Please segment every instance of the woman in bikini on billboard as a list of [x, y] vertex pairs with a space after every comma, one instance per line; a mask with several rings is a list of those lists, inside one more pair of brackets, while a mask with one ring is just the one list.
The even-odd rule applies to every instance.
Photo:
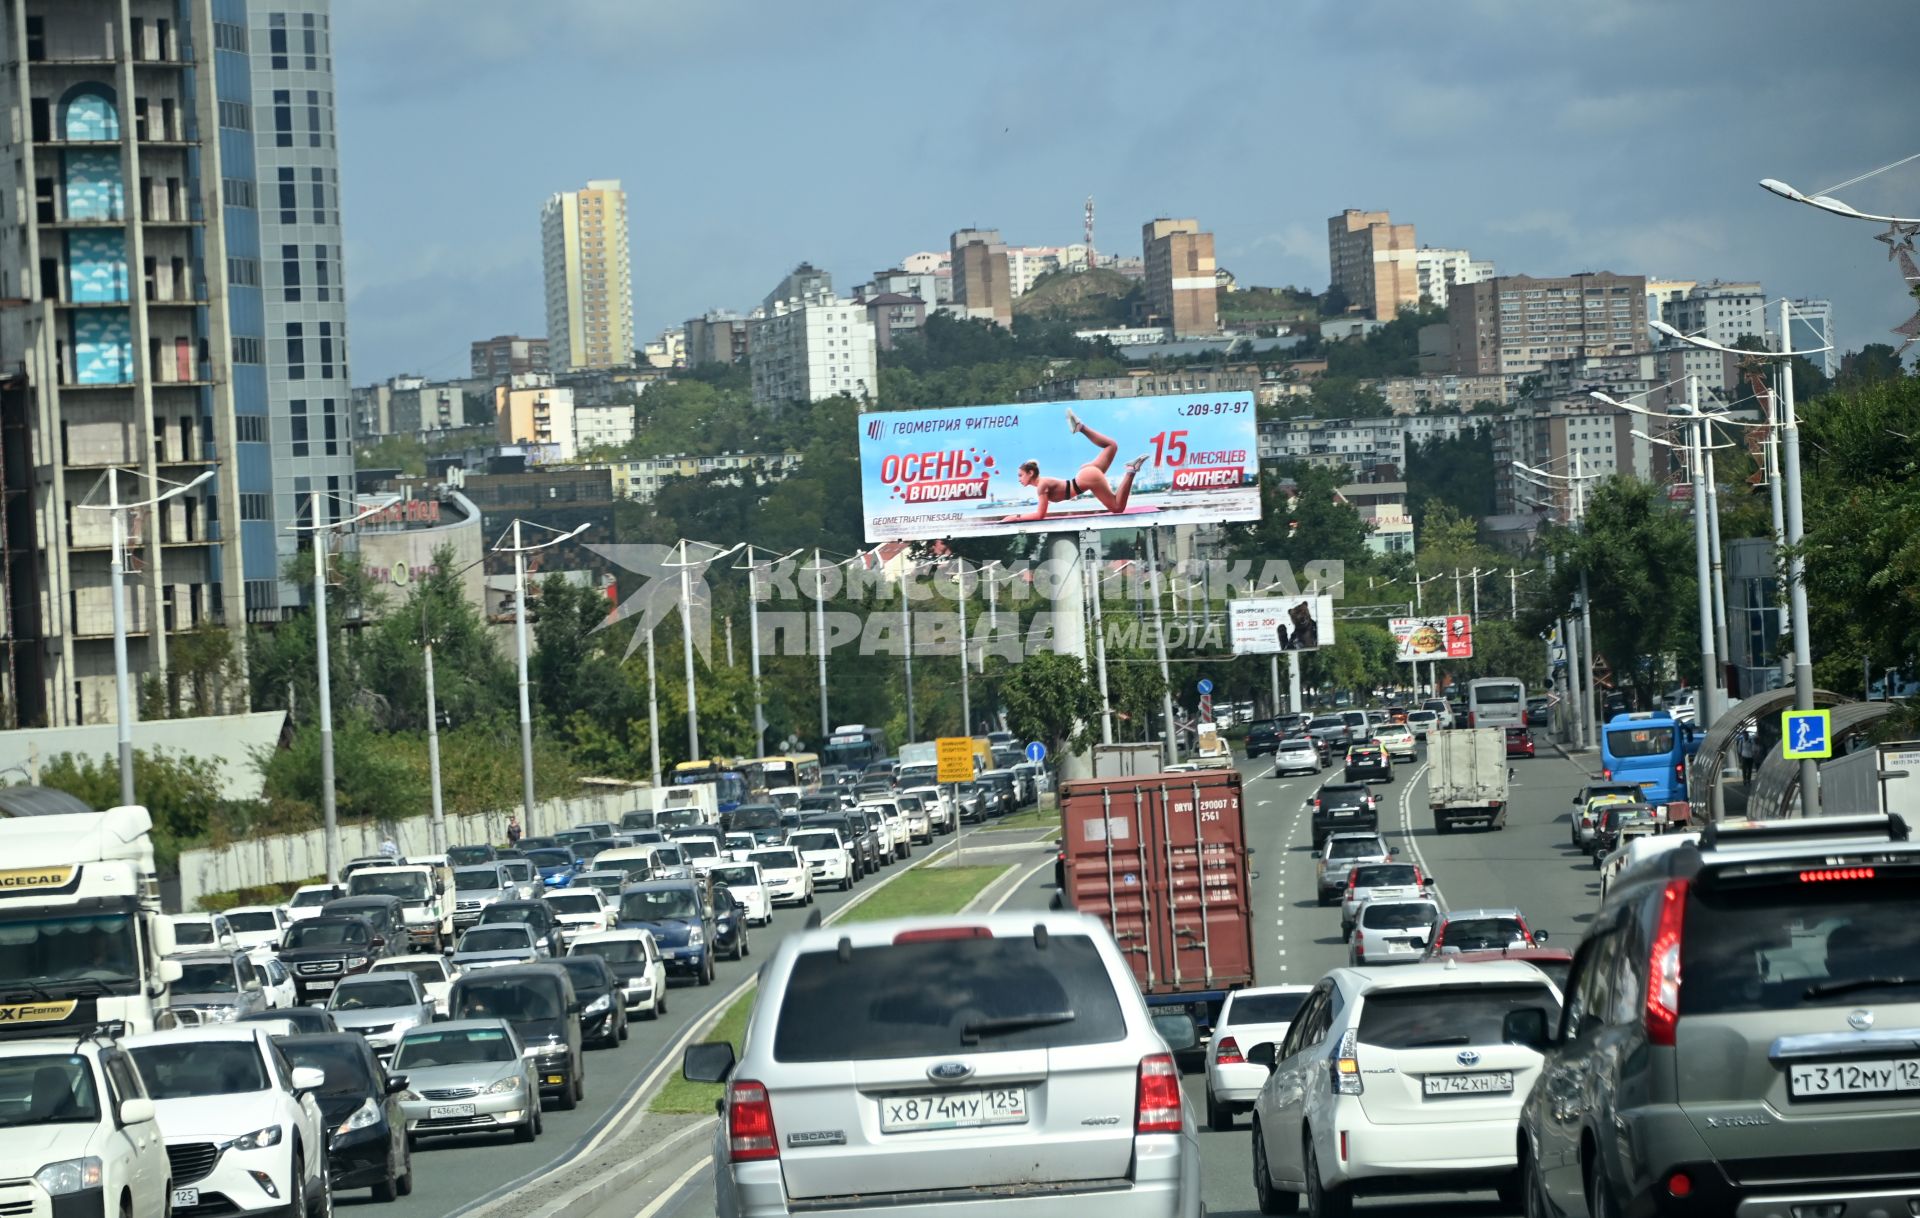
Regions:
[[1083, 435], [1101, 450], [1093, 459], [1082, 466], [1072, 479], [1041, 477], [1037, 461], [1028, 460], [1020, 465], [1017, 475], [1022, 486], [1035, 488], [1038, 499], [1036, 509], [1032, 513], [1004, 516], [1002, 522], [1012, 523], [1045, 520], [1051, 504], [1069, 502], [1082, 493], [1090, 494], [1115, 515], [1125, 512], [1135, 476], [1148, 457], [1144, 454], [1128, 462], [1117, 490], [1106, 475], [1118, 451], [1115, 441], [1087, 427], [1069, 407], [1065, 413], [1071, 430]]

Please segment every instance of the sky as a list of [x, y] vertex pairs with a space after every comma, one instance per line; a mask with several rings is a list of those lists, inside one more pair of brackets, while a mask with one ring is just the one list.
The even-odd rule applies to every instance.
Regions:
[[[1810, 193], [1914, 154], [1911, 0], [1612, 0], [1530, 5], [1504, 0], [1276, 0], [1204, 3], [981, 0], [953, 9], [877, 0], [791, 4], [762, 0], [334, 0], [333, 25], [354, 382], [364, 385], [401, 372], [464, 376], [473, 339], [545, 333], [538, 216], [545, 198], [596, 178], [621, 178], [629, 195], [636, 341], [714, 308], [750, 309], [800, 260], [829, 269], [841, 294], [915, 251], [944, 249], [953, 229], [997, 226], [1013, 245], [1078, 242], [1085, 199], [1095, 198], [1098, 249], [1138, 256], [1140, 225], [1157, 216], [1195, 217], [1216, 236], [1217, 259], [1245, 285], [1327, 287], [1326, 219], [1346, 208], [1387, 209], [1425, 245], [1467, 248], [1505, 275], [1605, 270], [1663, 278], [1761, 280], [1771, 296], [1831, 298], [1842, 349], [1882, 341], [1915, 311], [1876, 226], [1832, 217], [1759, 190], [1760, 177], [1780, 178]], [[1920, 215], [1920, 160], [1837, 192], [1861, 210]]]

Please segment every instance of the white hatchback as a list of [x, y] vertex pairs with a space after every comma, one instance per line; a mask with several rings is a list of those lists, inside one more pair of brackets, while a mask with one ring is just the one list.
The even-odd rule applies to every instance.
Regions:
[[547, 893], [544, 898], [554, 911], [555, 917], [569, 938], [578, 933], [602, 933], [613, 928], [616, 921], [615, 909], [601, 889], [585, 886], [578, 886]]
[[1253, 1169], [1256, 1198], [1263, 1213], [1293, 1212], [1302, 1193], [1312, 1214], [1346, 1213], [1356, 1195], [1387, 1192], [1453, 1192], [1494, 1188], [1509, 1208], [1521, 1204], [1516, 1132], [1520, 1108], [1541, 1070], [1542, 1058], [1534, 1049], [1507, 1042], [1503, 1028], [1507, 1013], [1534, 1006], [1557, 1013], [1561, 997], [1544, 973], [1527, 963], [1495, 961], [1465, 966], [1427, 963], [1389, 969], [1337, 968], [1316, 984], [1277, 1049], [1252, 1055], [1273, 1066], [1254, 1107]]
[[0, 1139], [0, 1215], [102, 1212], [144, 1215], [169, 1213], [166, 1188], [171, 1168], [155, 1107], [120, 1046], [69, 1035], [58, 1040], [23, 1040], [0, 1043], [0, 1112], [5, 1112], [8, 1135]]
[[771, 922], [773, 909], [772, 898], [760, 865], [751, 861], [719, 863], [707, 873], [711, 883], [725, 886], [743, 907], [742, 913], [750, 925], [765, 925]]
[[1408, 725], [1384, 724], [1374, 729], [1373, 738], [1384, 749], [1391, 762], [1410, 762], [1416, 760], [1417, 754], [1415, 736]]
[[155, 1105], [171, 1167], [171, 1211], [224, 1205], [223, 1213], [331, 1213], [331, 1191], [326, 1150], [329, 1132], [314, 1095], [326, 1080], [322, 1072], [310, 1067], [290, 1068], [270, 1042], [268, 1024], [211, 1025], [131, 1037], [124, 1042]]
[[1230, 993], [1222, 1007], [1208, 1050], [1205, 1091], [1208, 1126], [1216, 1132], [1232, 1128], [1236, 1113], [1250, 1110], [1269, 1074], [1265, 1067], [1248, 1061], [1246, 1056], [1262, 1044], [1277, 1046], [1284, 1038], [1294, 1016], [1312, 987], [1306, 985], [1284, 985], [1244, 989]]
[[797, 850], [785, 846], [764, 848], [750, 854], [746, 863], [757, 865], [762, 876], [763, 888], [771, 905], [788, 902], [800, 905], [811, 905], [814, 900], [814, 885], [809, 868]]
[[648, 1019], [667, 1013], [667, 981], [664, 963], [651, 932], [643, 929], [633, 928], [579, 936], [569, 940], [568, 956], [598, 955], [605, 959], [619, 982], [628, 1014], [644, 1013]]

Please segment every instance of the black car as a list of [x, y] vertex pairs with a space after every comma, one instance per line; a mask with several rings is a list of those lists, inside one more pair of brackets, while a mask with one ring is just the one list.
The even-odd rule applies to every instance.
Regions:
[[[780, 807], [771, 803], [744, 804], [721, 816], [721, 829], [725, 832], [751, 832], [757, 845], [776, 845], [785, 840]], [[804, 796], [801, 807], [805, 807]]]
[[360, 917], [323, 915], [301, 920], [286, 931], [277, 954], [293, 976], [297, 1001], [303, 1004], [326, 1001], [343, 977], [368, 971], [374, 961], [387, 953], [375, 947], [375, 936], [367, 922]]
[[978, 823], [987, 819], [998, 805], [998, 796], [984, 784], [978, 781], [956, 784], [953, 789], [961, 823]]
[[322, 905], [321, 915], [359, 917], [367, 923], [374, 936], [374, 947], [382, 955], [401, 954], [412, 950], [405, 920], [405, 906], [401, 898], [385, 895], [365, 895], [340, 898]]
[[333, 1191], [369, 1186], [374, 1201], [387, 1202], [412, 1193], [413, 1177], [404, 1116], [399, 1097], [408, 1082], [404, 1076], [390, 1076], [374, 1055], [364, 1035], [337, 1033], [274, 1037], [274, 1042], [293, 1068], [310, 1067], [322, 1072], [325, 1081], [314, 1095], [326, 1128], [332, 1132], [327, 1140], [329, 1175]]
[[1378, 831], [1377, 803], [1370, 789], [1363, 783], [1328, 783], [1320, 788], [1311, 802], [1312, 811], [1311, 828], [1313, 848], [1318, 852], [1329, 833], [1352, 831]]
[[1012, 771], [1005, 769], [988, 770], [979, 776], [978, 784], [984, 787], [997, 801], [997, 806], [991, 814], [997, 816], [1009, 815], [1016, 811], [1019, 803], [1017, 781]]
[[337, 1024], [328, 1010], [318, 1006], [297, 1005], [292, 1007], [254, 1012], [240, 1016], [238, 1022], [284, 1021], [294, 1026], [301, 1035], [339, 1032]]
[[549, 955], [556, 957], [566, 954], [563, 929], [550, 905], [543, 899], [516, 901], [498, 901], [484, 910], [477, 925], [505, 923], [524, 923], [532, 928], [536, 940], [545, 946]]
[[802, 795], [797, 808], [803, 816], [812, 812], [833, 812], [842, 810], [850, 806], [848, 799], [842, 797], [838, 790], [813, 793]]
[[744, 903], [733, 896], [730, 890], [723, 884], [711, 884], [709, 895], [713, 915], [716, 954], [738, 962], [751, 954], [750, 935]]
[[1265, 755], [1276, 754], [1282, 731], [1275, 720], [1261, 720], [1253, 723], [1249, 726], [1244, 742], [1245, 754], [1249, 759]]
[[1544, 727], [1550, 724], [1550, 701], [1547, 697], [1537, 696], [1527, 699], [1525, 718], [1528, 727]]
[[628, 1026], [625, 1005], [620, 992], [620, 981], [606, 960], [597, 954], [569, 955], [556, 962], [568, 972], [581, 1008], [580, 1015], [583, 1043], [591, 1047], [612, 1048], [628, 1038]]
[[571, 1111], [585, 1095], [581, 1019], [582, 1007], [567, 971], [556, 963], [542, 962], [495, 967], [467, 972], [454, 982], [447, 1004], [450, 1019], [501, 1018], [512, 1024], [534, 1066], [542, 1096], [555, 1098], [558, 1109]]
[[1346, 782], [1353, 783], [1377, 780], [1390, 782], [1392, 778], [1392, 762], [1384, 748], [1376, 744], [1351, 746], [1346, 753], [1343, 776]]

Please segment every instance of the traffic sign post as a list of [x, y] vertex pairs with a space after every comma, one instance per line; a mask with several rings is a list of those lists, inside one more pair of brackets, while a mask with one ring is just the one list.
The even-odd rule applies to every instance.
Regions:
[[1043, 762], [1047, 754], [1047, 750], [1044, 744], [1038, 741], [1032, 741], [1025, 747], [1024, 754], [1027, 761], [1037, 764]]
[[1197, 691], [1202, 695], [1210, 695], [1214, 687], [1212, 680], [1203, 678], [1197, 682]]
[[975, 779], [973, 741], [968, 737], [943, 737], [936, 740], [937, 781], [942, 784], [969, 782]]
[[1788, 710], [1782, 712], [1782, 756], [1788, 760], [1822, 760], [1832, 757], [1831, 724], [1831, 710]]

